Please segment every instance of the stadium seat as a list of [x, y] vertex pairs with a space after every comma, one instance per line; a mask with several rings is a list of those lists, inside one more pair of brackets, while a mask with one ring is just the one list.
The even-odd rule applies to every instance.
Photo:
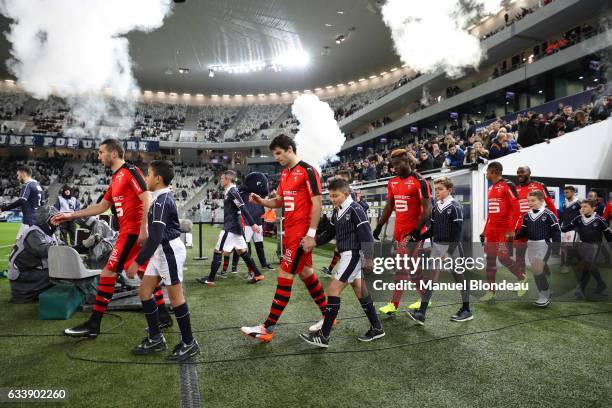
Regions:
[[54, 246], [49, 249], [48, 259], [49, 269], [49, 276], [51, 279], [78, 280], [90, 278], [99, 275], [102, 270], [90, 270], [85, 267], [81, 258], [76, 250], [67, 246]]

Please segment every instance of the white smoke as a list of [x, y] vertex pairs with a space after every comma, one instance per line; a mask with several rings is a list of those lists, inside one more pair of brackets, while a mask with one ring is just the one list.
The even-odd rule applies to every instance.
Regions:
[[328, 160], [333, 159], [340, 150], [345, 141], [345, 137], [334, 118], [334, 113], [329, 104], [320, 100], [316, 95], [310, 94], [306, 94], [298, 97], [294, 102], [292, 106], [292, 112], [299, 122], [299, 130], [295, 137], [297, 151], [301, 159], [310, 164], [318, 168]]
[[[171, 9], [171, 0], [95, 0], [91, 1], [75, 0], [0, 0], [0, 12], [12, 21], [9, 32], [4, 33], [11, 44], [11, 58], [7, 62], [8, 69], [16, 76], [18, 85], [38, 99], [46, 99], [52, 94], [66, 98], [76, 122], [83, 125], [90, 132], [102, 121], [112, 125], [131, 126], [131, 118], [134, 112], [134, 96], [139, 90], [133, 75], [128, 41], [125, 35], [134, 30], [149, 32], [161, 26]], [[102, 94], [110, 94], [113, 98], [104, 98]]]
[[421, 0], [387, 0], [382, 9], [383, 20], [390, 29], [396, 52], [404, 64], [408, 64], [412, 68], [421, 73], [430, 73], [440, 69], [444, 70], [451, 78], [461, 75], [464, 69], [470, 67], [477, 68], [484, 55], [479, 39], [471, 35], [467, 30], [468, 25], [477, 18], [490, 14], [500, 8], [501, 0], [435, 0], [431, 1]]

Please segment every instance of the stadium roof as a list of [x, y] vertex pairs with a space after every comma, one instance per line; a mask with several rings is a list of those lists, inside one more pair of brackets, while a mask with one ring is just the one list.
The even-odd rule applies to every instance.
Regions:
[[[130, 34], [130, 53], [135, 63], [134, 68], [136, 79], [143, 90], [213, 94], [251, 94], [311, 89], [356, 80], [378, 74], [400, 64], [399, 58], [394, 54], [389, 32], [379, 15], [378, 0], [188, 0], [184, 3], [175, 5], [173, 13], [158, 30], [148, 34], [137, 32]], [[279, 72], [268, 67], [256, 72], [240, 73], [215, 72], [214, 78], [209, 77], [210, 66], [227, 64], [233, 66], [257, 62], [272, 65], [275, 59], [292, 54], [304, 50], [312, 58], [307, 68], [284, 68]], [[9, 45], [3, 35], [0, 39], [0, 54], [3, 60], [9, 59]], [[4, 33], [8, 28], [9, 20], [0, 16], [0, 28]], [[0, 78], [11, 78], [4, 64], [0, 68]], [[180, 73], [183, 68], [189, 69], [189, 73]], [[336, 42], [341, 35], [344, 41]]]

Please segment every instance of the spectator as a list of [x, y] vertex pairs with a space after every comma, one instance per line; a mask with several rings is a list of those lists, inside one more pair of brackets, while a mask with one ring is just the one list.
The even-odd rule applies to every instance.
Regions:
[[445, 162], [446, 158], [444, 154], [440, 149], [438, 143], [432, 143], [431, 146], [431, 156], [433, 159], [433, 168], [441, 168]]
[[463, 166], [464, 159], [465, 155], [462, 149], [461, 149], [455, 145], [450, 145], [448, 155], [446, 161], [447, 166], [451, 168], [459, 168]]
[[493, 160], [504, 156], [509, 154], [509, 150], [508, 145], [506, 142], [506, 133], [501, 131], [497, 133], [497, 137], [490, 147], [489, 152], [489, 159]]
[[364, 159], [362, 171], [360, 179], [362, 181], [372, 181], [376, 180], [377, 176], [375, 166], [370, 164], [369, 160], [366, 159], [365, 161]]
[[434, 169], [434, 160], [433, 158], [427, 150], [424, 149], [420, 151], [419, 157], [419, 161], [417, 165], [417, 170], [418, 172], [422, 172]]
[[539, 115], [532, 114], [527, 121], [524, 127], [519, 129], [519, 134], [518, 143], [524, 148], [526, 148], [536, 144], [544, 142], [546, 140], [541, 136], [540, 129], [540, 119]]

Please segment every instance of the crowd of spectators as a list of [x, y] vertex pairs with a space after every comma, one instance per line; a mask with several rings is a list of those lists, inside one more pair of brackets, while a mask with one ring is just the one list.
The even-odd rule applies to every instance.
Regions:
[[0, 120], [12, 120], [18, 117], [24, 113], [24, 105], [28, 98], [26, 94], [22, 93], [2, 93], [0, 96]]
[[505, 156], [539, 143], [546, 143], [569, 132], [577, 130], [596, 122], [607, 119], [612, 111], [612, 98], [606, 95], [604, 86], [599, 86], [593, 93], [592, 102], [575, 107], [560, 102], [556, 111], [543, 114], [532, 111], [517, 115], [512, 121], [498, 118], [486, 126], [479, 127], [472, 122], [465, 122], [461, 127], [451, 126], [441, 134], [436, 134], [417, 140], [413, 135], [391, 140], [374, 151], [369, 150], [359, 159], [346, 159], [340, 162], [333, 162], [323, 167], [322, 174], [324, 181], [334, 176], [339, 170], [346, 170], [352, 173], [353, 179], [362, 182], [367, 182], [391, 176], [390, 153], [394, 148], [405, 148], [413, 159], [413, 164], [417, 171], [424, 172], [446, 168], [451, 169], [466, 168]]
[[135, 118], [132, 132], [132, 136], [144, 139], [167, 140], [171, 138], [173, 130], [181, 130], [184, 128], [187, 106], [182, 104], [144, 103], [139, 103], [136, 110]]

